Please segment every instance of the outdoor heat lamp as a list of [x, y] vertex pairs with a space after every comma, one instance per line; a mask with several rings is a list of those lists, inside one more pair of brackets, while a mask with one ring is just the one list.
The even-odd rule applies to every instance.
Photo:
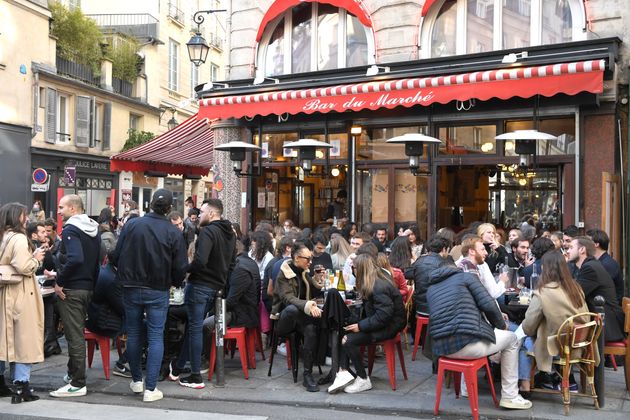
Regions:
[[431, 175], [432, 155], [430, 148], [428, 151], [427, 160], [428, 158], [428, 171], [419, 171], [420, 165], [420, 159], [423, 155], [424, 148], [425, 144], [429, 147], [434, 144], [442, 144], [442, 141], [436, 138], [417, 133], [409, 133], [386, 140], [386, 143], [400, 144], [404, 144], [405, 148], [405, 155], [409, 157], [409, 167], [413, 175]]
[[284, 148], [294, 149], [298, 150], [298, 156], [301, 166], [305, 173], [309, 173], [312, 169], [312, 162], [316, 157], [316, 149], [329, 149], [333, 147], [328, 143], [311, 139], [300, 139], [297, 141], [284, 144]]
[[515, 153], [519, 155], [519, 167], [524, 168], [531, 166], [532, 158], [536, 155], [537, 145], [537, 141], [546, 140], [557, 140], [556, 136], [536, 130], [515, 130], [515, 131], [502, 134], [495, 137], [496, 140], [513, 140], [515, 143]]
[[[216, 146], [214, 150], [222, 151], [230, 153], [230, 158], [233, 163], [233, 169], [238, 177], [251, 176], [259, 176], [260, 173], [242, 173], [242, 164], [245, 160], [248, 152], [261, 151], [260, 147], [253, 144], [247, 143], [240, 141], [234, 141]], [[258, 172], [261, 170], [260, 161], [258, 167]]]

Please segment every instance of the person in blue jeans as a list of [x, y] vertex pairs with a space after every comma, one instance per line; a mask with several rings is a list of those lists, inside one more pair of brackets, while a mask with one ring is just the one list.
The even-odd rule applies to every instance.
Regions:
[[[225, 288], [229, 272], [234, 268], [236, 255], [236, 237], [230, 221], [222, 219], [223, 205], [219, 199], [208, 199], [202, 203], [200, 217], [200, 231], [196, 242], [194, 256], [188, 270], [189, 274], [185, 291], [184, 302], [187, 312], [188, 323], [184, 338], [184, 343], [177, 360], [169, 366], [169, 379], [173, 381], [179, 380], [180, 385], [195, 389], [203, 389], [205, 385], [201, 377], [200, 370], [203, 341], [203, 322], [207, 315], [213, 308], [216, 292]], [[191, 374], [181, 378], [186, 361], [190, 361]]]
[[[181, 232], [165, 217], [171, 210], [173, 199], [172, 193], [165, 189], [159, 189], [154, 193], [150, 206], [152, 211], [144, 216], [129, 220], [121, 232], [116, 249], [111, 256], [111, 261], [117, 268], [118, 278], [123, 287], [123, 299], [127, 332], [127, 350], [132, 379], [130, 387], [134, 393], [143, 394], [143, 402], [150, 402], [162, 399], [164, 394], [156, 387], [164, 351], [163, 335], [169, 304], [169, 290], [171, 286], [179, 287], [185, 276], [187, 264], [187, 256], [185, 242]], [[146, 323], [147, 358], [145, 383], [143, 384], [141, 361], [141, 354], [144, 342], [144, 330]]]

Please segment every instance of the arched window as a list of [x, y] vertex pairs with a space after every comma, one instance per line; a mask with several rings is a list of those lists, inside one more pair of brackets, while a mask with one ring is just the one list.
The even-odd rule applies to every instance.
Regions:
[[374, 64], [374, 43], [371, 29], [365, 26], [357, 17], [346, 10], [326, 3], [304, 2], [283, 13], [268, 24], [261, 39], [257, 60], [258, 66], [257, 75], [270, 76]]
[[585, 11], [581, 0], [439, 0], [434, 2], [425, 17], [421, 33], [421, 44], [424, 58], [476, 53], [487, 51], [527, 47], [534, 45], [554, 44], [585, 39], [586, 35], [583, 29], [585, 25]]

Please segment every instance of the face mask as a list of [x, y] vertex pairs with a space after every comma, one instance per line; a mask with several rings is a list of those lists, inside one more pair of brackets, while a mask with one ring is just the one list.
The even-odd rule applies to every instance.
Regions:
[[34, 211], [32, 212], [38, 212], [40, 211], [40, 207], [38, 206], [33, 206], [32, 210]]

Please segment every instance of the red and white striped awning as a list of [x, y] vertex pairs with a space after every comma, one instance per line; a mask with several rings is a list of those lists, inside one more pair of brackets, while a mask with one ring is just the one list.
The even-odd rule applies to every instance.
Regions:
[[216, 97], [199, 100], [199, 118], [237, 118], [276, 114], [320, 113], [354, 111], [369, 109], [422, 106], [438, 103], [444, 104], [456, 100], [464, 101], [469, 99], [488, 100], [493, 98], [506, 99], [513, 97], [529, 98], [536, 95], [551, 96], [558, 94], [574, 95], [582, 92], [603, 93], [603, 74], [605, 67], [604, 59], [531, 67], [519, 67], [434, 77], [412, 78], [341, 85], [310, 89], [271, 91], [257, 94]]
[[111, 171], [150, 171], [165, 172], [170, 174], [189, 175], [207, 175], [213, 163], [214, 137], [213, 132], [210, 127], [210, 120], [206, 118], [200, 118], [193, 116], [172, 129], [144, 144], [111, 157], [110, 166]]

